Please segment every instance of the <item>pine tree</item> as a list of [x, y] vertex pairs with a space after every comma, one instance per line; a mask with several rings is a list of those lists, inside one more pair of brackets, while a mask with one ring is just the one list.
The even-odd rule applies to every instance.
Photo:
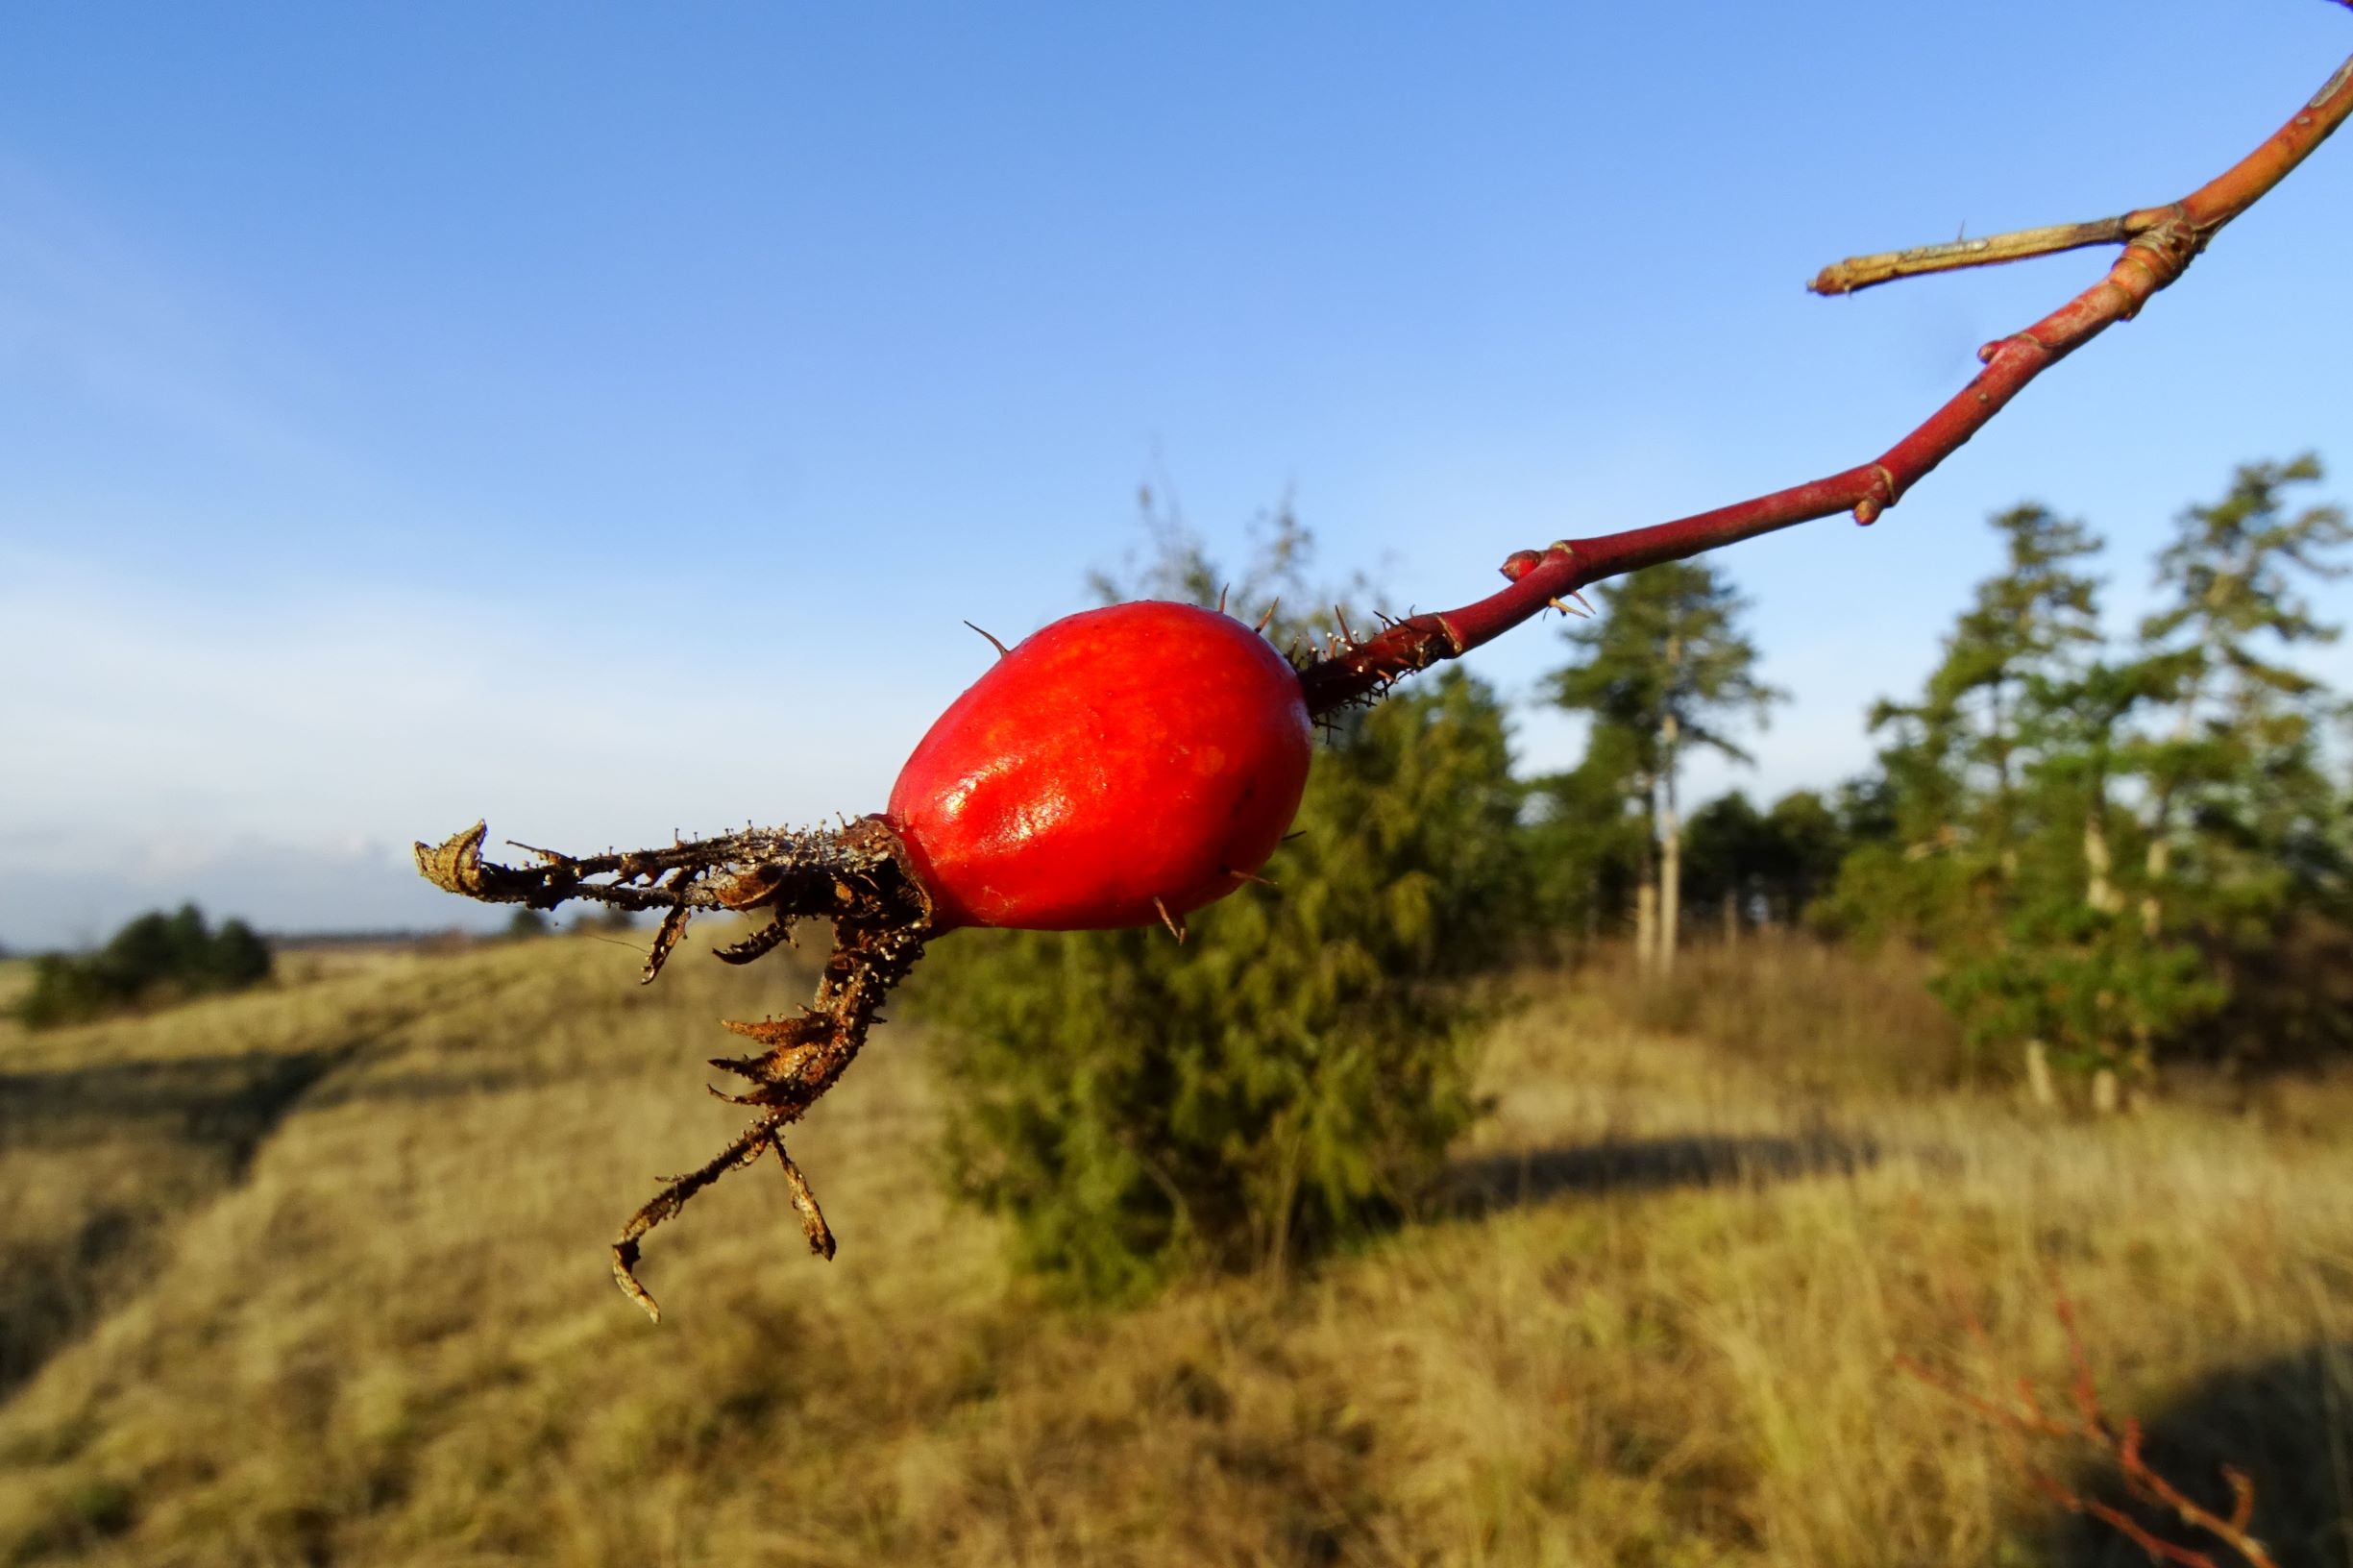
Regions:
[[1752, 759], [1728, 733], [1734, 723], [1764, 723], [1770, 704], [1782, 696], [1755, 676], [1756, 649], [1739, 625], [1747, 604], [1710, 564], [1693, 559], [1652, 567], [1604, 588], [1599, 616], [1568, 627], [1567, 638], [1580, 657], [1548, 678], [1553, 701], [1592, 718], [1589, 755], [1610, 758], [1621, 770], [1621, 786], [1637, 803], [1645, 823], [1635, 941], [1644, 963], [1665, 972], [1673, 968], [1680, 921], [1682, 827], [1679, 806], [1680, 766], [1693, 748], [1710, 748], [1743, 764]]
[[1981, 585], [1917, 703], [1880, 705], [1873, 722], [1893, 734], [1882, 756], [1896, 834], [1887, 845], [1857, 849], [1842, 869], [1838, 905], [1853, 926], [1918, 937], [1939, 954], [1941, 993], [1984, 1051], [2023, 1046], [2062, 1066], [2148, 1080], [2161, 1055], [2228, 1039], [2237, 1055], [2264, 1048], [2266, 1035], [2312, 1042], [2353, 1032], [2325, 1009], [2292, 1005], [2311, 986], [2277, 983], [2278, 952], [2353, 950], [2340, 793], [2326, 773], [2318, 731], [2342, 704], [2279, 653], [2334, 635], [2297, 594], [2301, 580], [2339, 575], [2332, 553], [2353, 538], [2339, 509], [2316, 505], [2291, 516], [2282, 490], [2319, 478], [2315, 462], [2244, 467], [2222, 502], [2185, 511], [2157, 574], [2171, 601], [2144, 624], [2138, 646], [2116, 650], [2101, 638], [2096, 582], [2082, 570], [2099, 542], [2039, 507], [2020, 507], [1994, 520], [2007, 541], [2006, 571]]
[[2139, 919], [2153, 941], [2169, 935], [2200, 943], [2231, 997], [2212, 1040], [2213, 1053], [2236, 1061], [2309, 1057], [2353, 1044], [2353, 1021], [2317, 982], [2318, 973], [2353, 957], [2353, 890], [2349, 890], [2345, 797], [2327, 771], [2325, 733], [2347, 714], [2343, 699], [2286, 660], [2295, 649], [2335, 641], [2340, 627], [2317, 619], [2305, 594], [2311, 584], [2342, 577], [2353, 528], [2338, 505], [2291, 506], [2289, 491], [2320, 481], [2320, 464], [2308, 454], [2289, 462], [2245, 464], [2219, 502], [2184, 510], [2156, 573], [2170, 600], [2142, 625], [2145, 660], [2168, 674], [2164, 722], [2143, 747], [2149, 781]]
[[1917, 703], [1877, 703], [1868, 723], [1891, 738], [1880, 753], [1893, 833], [1885, 843], [1865, 847], [1842, 869], [1836, 908], [1847, 924], [1868, 933], [1900, 933], [1935, 943], [1983, 932], [1999, 916], [2018, 871], [2019, 791], [2033, 747], [2022, 711], [2034, 681], [2065, 677], [2098, 638], [2096, 581], [2077, 568], [2102, 547], [2085, 527], [2037, 505], [2021, 505], [1991, 520], [2004, 542], [2005, 569], [1976, 586]]
[[1793, 791], [1760, 813], [1741, 791], [1732, 791], [1693, 813], [1687, 824], [1684, 873], [1686, 901], [1696, 910], [1721, 906], [1728, 939], [1750, 923], [1794, 923], [1831, 886], [1849, 847], [1845, 827], [1832, 806], [1814, 791]]
[[1591, 943], [1607, 923], [1621, 922], [1634, 904], [1637, 884], [1647, 887], [1652, 859], [1649, 817], [1633, 812], [1634, 739], [1625, 730], [1596, 724], [1589, 733], [1585, 752], [1577, 769], [1533, 778], [1528, 788], [1532, 812], [1526, 832], [1529, 861], [1535, 875], [1538, 919], [1543, 927]]
[[1945, 971], [1935, 983], [1975, 1044], [1988, 1048], [2024, 1041], [2061, 1070], [2146, 1084], [2154, 1068], [2156, 1047], [2218, 1008], [2225, 995], [2193, 943], [2148, 931], [2132, 912], [2119, 839], [2131, 818], [2118, 807], [2119, 793], [2135, 787], [2136, 720], [2171, 678], [2163, 661], [2093, 662], [2037, 672], [2026, 681], [2016, 711], [2021, 768], [2008, 814], [2004, 874], [1989, 919], [1972, 930], [1950, 932], [1944, 943]]
[[[2275, 909], [2292, 882], [2313, 883], [2338, 875], [2342, 864], [2333, 837], [2332, 790], [2318, 756], [2319, 725], [2343, 705], [2310, 676], [2278, 660], [2278, 654], [2303, 645], [2334, 642], [2340, 629], [2316, 619], [2298, 579], [2334, 579], [2349, 569], [2334, 556], [2353, 536], [2342, 508], [2316, 504], [2289, 516], [2283, 491], [2322, 478], [2317, 460], [2308, 454], [2286, 464], [2245, 464], [2220, 502], [2189, 508], [2177, 519], [2175, 538], [2159, 558], [2157, 579], [2173, 601], [2143, 624], [2143, 641], [2170, 676], [2171, 725], [2147, 753], [2154, 787], [2147, 832], [2145, 920], [2153, 932], [2165, 923], [2167, 903], [2194, 895], [2186, 884], [2203, 882], [2209, 895], [2236, 896], [2257, 915]], [[2203, 863], [2176, 870], [2184, 856]]]

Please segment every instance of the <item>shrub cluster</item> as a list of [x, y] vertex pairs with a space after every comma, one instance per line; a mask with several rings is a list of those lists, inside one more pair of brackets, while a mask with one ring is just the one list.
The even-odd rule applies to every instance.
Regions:
[[131, 1007], [154, 1005], [192, 995], [237, 991], [268, 979], [273, 969], [268, 944], [244, 922], [231, 918], [214, 930], [195, 904], [187, 904], [172, 915], [152, 911], [128, 922], [100, 949], [84, 955], [47, 954], [35, 959], [34, 984], [16, 1010], [22, 1021], [32, 1028], [57, 1027]]
[[1514, 841], [1519, 796], [1508, 771], [1503, 708], [1481, 683], [1453, 671], [1351, 723], [1318, 762], [1290, 844], [1266, 868], [1279, 888], [1247, 890], [1199, 914], [1182, 949], [1164, 929], [1066, 934], [966, 933], [938, 948], [921, 978], [950, 1086], [949, 1170], [963, 1191], [1013, 1219], [1025, 1262], [1094, 1298], [1129, 1297], [1183, 1266], [1278, 1265], [1411, 1206], [1470, 1117], [1468, 1047], [1480, 1017], [1463, 982], [1505, 953], [1523, 905]]

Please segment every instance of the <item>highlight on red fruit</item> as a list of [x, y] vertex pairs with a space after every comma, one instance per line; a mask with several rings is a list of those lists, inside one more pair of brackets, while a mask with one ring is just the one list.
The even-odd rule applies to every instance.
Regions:
[[964, 925], [1045, 929], [1093, 929], [1157, 923], [1221, 897], [1260, 870], [1287, 830], [1305, 789], [1313, 728], [1293, 666], [1251, 627], [1222, 613], [1177, 602], [1137, 601], [1078, 613], [1053, 623], [1011, 649], [936, 721], [902, 768], [884, 813], [933, 902], [934, 931]]

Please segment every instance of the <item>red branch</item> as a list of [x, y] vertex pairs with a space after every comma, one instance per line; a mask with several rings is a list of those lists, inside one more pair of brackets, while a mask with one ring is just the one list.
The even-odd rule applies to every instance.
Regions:
[[[2047, 1411], [2028, 1379], [2018, 1381], [2014, 1404], [1988, 1398], [1908, 1357], [1898, 1357], [1899, 1368], [1969, 1409], [2012, 1439], [2015, 1458], [2031, 1484], [2062, 1508], [2096, 1520], [2128, 1538], [2154, 1562], [2175, 1564], [2179, 1568], [2219, 1568], [2211, 1553], [2164, 1537], [2123, 1509], [2072, 1488], [2031, 1460], [2026, 1444], [2035, 1438], [2085, 1445], [2112, 1459], [2134, 1499], [2169, 1512], [2187, 1530], [2218, 1540], [2249, 1568], [2277, 1568], [2276, 1560], [2250, 1531], [2256, 1492], [2246, 1474], [2227, 1465], [2222, 1474], [2233, 1497], [2227, 1517], [2201, 1507], [2145, 1459], [2143, 1429], [2136, 1418], [2112, 1419], [2102, 1405], [2071, 1303], [2055, 1280], [2052, 1286], [2056, 1313], [2064, 1329], [2074, 1374], [2070, 1392], [2074, 1410], [2071, 1420]], [[1965, 1310], [1965, 1321], [1973, 1339], [1989, 1359], [1993, 1351], [1979, 1320]]]
[[2229, 170], [2173, 205], [2131, 214], [2140, 224], [2104, 278], [2031, 327], [1979, 349], [1985, 368], [1963, 389], [1877, 459], [1823, 478], [1676, 521], [1515, 553], [1503, 567], [1510, 587], [1461, 608], [1409, 617], [1368, 639], [1336, 649], [1301, 672], [1310, 708], [1318, 716], [1376, 695], [1401, 677], [1477, 648], [1589, 583], [1844, 511], [1867, 526], [1973, 435], [2039, 374], [2116, 323], [2133, 317], [2155, 292], [2170, 284], [2220, 229], [2267, 193], [2353, 112], [2353, 59], [2348, 59], [2301, 110]]

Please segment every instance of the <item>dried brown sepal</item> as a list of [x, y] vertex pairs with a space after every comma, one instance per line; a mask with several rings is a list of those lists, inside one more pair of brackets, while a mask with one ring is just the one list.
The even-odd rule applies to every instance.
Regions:
[[794, 919], [822, 919], [833, 922], [834, 940], [810, 1005], [796, 1016], [751, 1022], [726, 1020], [726, 1027], [770, 1048], [754, 1056], [712, 1059], [711, 1065], [749, 1081], [748, 1091], [719, 1096], [759, 1111], [754, 1119], [710, 1161], [670, 1182], [627, 1221], [611, 1248], [619, 1287], [658, 1322], [660, 1308], [635, 1276], [644, 1237], [709, 1185], [774, 1149], [813, 1253], [830, 1260], [836, 1242], [805, 1176], [787, 1153], [781, 1134], [827, 1091], [862, 1048], [886, 994], [913, 968], [931, 931], [931, 904], [889, 824], [870, 816], [831, 830], [759, 829], [675, 844], [668, 848], [577, 857], [533, 848], [540, 865], [511, 869], [482, 860], [486, 827], [479, 822], [435, 846], [416, 845], [418, 868], [435, 886], [478, 899], [550, 908], [574, 899], [665, 912], [647, 963], [646, 980], [656, 976], [696, 910], [769, 911], [770, 923], [718, 954], [731, 963], [750, 962], [788, 941]]
[[733, 966], [751, 962], [779, 946], [793, 943], [792, 923], [788, 918], [780, 918], [740, 942], [713, 949], [713, 956]]
[[527, 867], [503, 867], [481, 858], [487, 829], [480, 821], [437, 845], [414, 845], [420, 873], [443, 890], [486, 902], [522, 903], [545, 910], [571, 901], [594, 902], [632, 911], [772, 909], [781, 916], [834, 916], [845, 905], [845, 886], [871, 887], [894, 878], [911, 882], [895, 837], [878, 818], [858, 819], [840, 829], [751, 829], [649, 849], [578, 856], [519, 845], [542, 863]]
[[771, 1143], [782, 1167], [795, 1208], [800, 1218], [812, 1252], [829, 1262], [836, 1254], [836, 1241], [808, 1183], [797, 1164], [788, 1154], [782, 1139], [772, 1132]]
[[919, 958], [929, 928], [927, 908], [919, 921], [909, 921], [907, 908], [877, 893], [873, 907], [837, 919], [835, 946], [821, 975], [813, 1004], [800, 1017], [755, 1024], [729, 1021], [735, 1032], [775, 1043], [764, 1056], [723, 1060], [715, 1064], [750, 1081], [747, 1093], [720, 1097], [761, 1110], [757, 1117], [708, 1164], [674, 1181], [630, 1218], [613, 1246], [614, 1273], [624, 1291], [658, 1321], [659, 1307], [635, 1277], [642, 1237], [654, 1226], [674, 1215], [693, 1195], [734, 1168], [755, 1162], [764, 1148], [774, 1145], [814, 1251], [830, 1260], [834, 1241], [804, 1176], [784, 1152], [780, 1129], [797, 1120], [839, 1078], [861, 1049], [884, 998]]
[[640, 984], [650, 984], [656, 978], [671, 953], [682, 938], [691, 918], [691, 910], [685, 904], [676, 904], [665, 913], [650, 946], [646, 962], [640, 976]]
[[466, 896], [496, 899], [499, 894], [485, 891], [480, 848], [486, 837], [486, 821], [478, 821], [474, 825], [455, 834], [439, 845], [429, 846], [419, 841], [413, 847], [420, 874], [440, 889]]
[[805, 1010], [799, 1017], [755, 1020], [722, 1019], [722, 1026], [733, 1032], [772, 1047], [797, 1045], [813, 1042], [825, 1035], [831, 1027], [830, 1019], [810, 1010]]

